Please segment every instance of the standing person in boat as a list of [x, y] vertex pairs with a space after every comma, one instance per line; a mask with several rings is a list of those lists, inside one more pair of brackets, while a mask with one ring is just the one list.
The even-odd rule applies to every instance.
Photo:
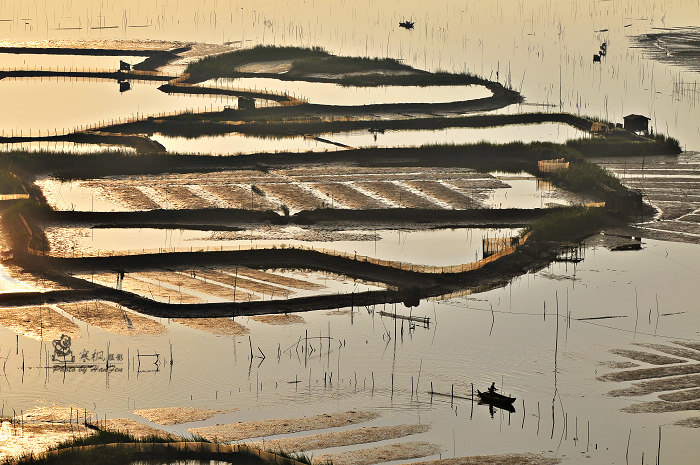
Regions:
[[488, 388], [488, 392], [492, 394], [494, 394], [497, 390], [497, 388], [495, 386], [495, 382], [492, 382], [492, 385]]

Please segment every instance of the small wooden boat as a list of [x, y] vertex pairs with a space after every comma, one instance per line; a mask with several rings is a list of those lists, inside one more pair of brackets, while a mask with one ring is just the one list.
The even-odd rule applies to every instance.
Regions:
[[503, 395], [499, 394], [495, 392], [482, 392], [477, 389], [477, 393], [481, 400], [486, 403], [497, 405], [509, 405], [513, 404], [516, 398]]
[[406, 21], [399, 22], [399, 26], [404, 28], [407, 29], [413, 29], [414, 27], [414, 22], [412, 21], [404, 20]]

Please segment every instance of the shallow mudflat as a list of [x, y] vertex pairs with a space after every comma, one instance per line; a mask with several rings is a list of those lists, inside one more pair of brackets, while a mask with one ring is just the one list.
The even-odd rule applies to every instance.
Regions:
[[164, 325], [154, 320], [132, 312], [113, 303], [94, 301], [58, 305], [62, 310], [89, 324], [111, 332], [127, 335], [162, 334], [167, 331]]
[[47, 306], [39, 307], [22, 307], [0, 308], [0, 325], [21, 335], [38, 340], [51, 340], [60, 338], [64, 334], [73, 337], [79, 336], [80, 331], [79, 327], [54, 309]]

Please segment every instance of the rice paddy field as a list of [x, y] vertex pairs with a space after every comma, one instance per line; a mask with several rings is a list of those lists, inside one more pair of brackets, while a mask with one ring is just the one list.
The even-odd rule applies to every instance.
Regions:
[[[0, 200], [0, 463], [93, 434], [95, 427], [164, 439], [195, 438], [286, 454], [302, 454], [312, 465], [623, 464], [695, 464], [700, 453], [700, 311], [697, 301], [700, 226], [697, 31], [700, 21], [697, 2], [492, 1], [488, 2], [259, 1], [245, 5], [222, 2], [30, 2], [10, 0], [0, 8], [0, 120], [0, 189], [11, 195]], [[650, 134], [616, 128], [628, 114], [645, 115]], [[513, 403], [483, 403], [478, 393], [492, 385]], [[478, 127], [483, 116], [496, 119], [515, 114], [527, 123]], [[121, 60], [150, 70], [116, 75]], [[192, 65], [204, 56], [211, 67], [208, 75]], [[647, 206], [628, 213], [638, 193]], [[32, 53], [37, 46], [63, 51]], [[535, 167], [544, 159], [555, 171]]]

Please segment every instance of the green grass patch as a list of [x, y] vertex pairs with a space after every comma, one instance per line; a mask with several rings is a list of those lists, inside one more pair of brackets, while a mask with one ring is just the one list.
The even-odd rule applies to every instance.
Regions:
[[585, 156], [591, 157], [604, 156], [642, 156], [672, 154], [677, 154], [681, 152], [680, 144], [676, 139], [662, 135], [657, 135], [653, 137], [643, 140], [631, 140], [627, 138], [611, 136], [603, 138], [598, 138], [571, 140], [567, 142], [567, 146], [573, 148]]
[[555, 210], [550, 214], [533, 222], [525, 228], [523, 234], [532, 232], [531, 241], [573, 241], [582, 239], [596, 233], [606, 226], [619, 223], [620, 219], [602, 208], [569, 207]]

